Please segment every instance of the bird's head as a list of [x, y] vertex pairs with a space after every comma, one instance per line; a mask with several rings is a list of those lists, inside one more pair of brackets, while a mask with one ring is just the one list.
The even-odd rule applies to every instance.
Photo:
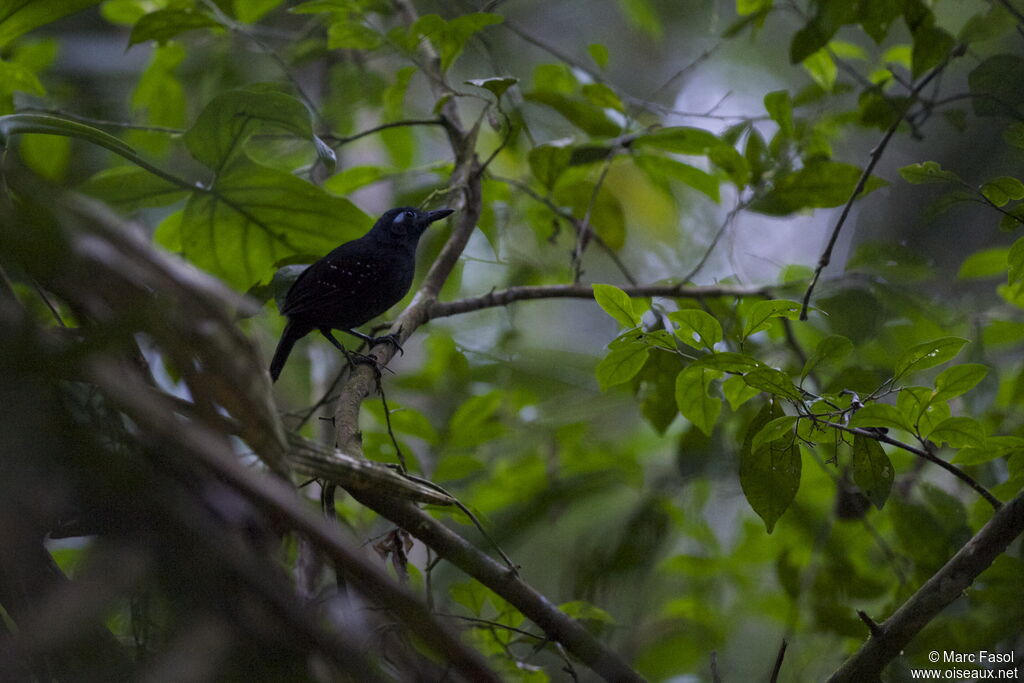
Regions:
[[379, 218], [374, 227], [374, 231], [390, 238], [405, 241], [410, 239], [417, 240], [430, 224], [444, 218], [453, 213], [453, 209], [443, 209], [432, 211], [425, 211], [410, 207], [399, 207], [387, 211]]

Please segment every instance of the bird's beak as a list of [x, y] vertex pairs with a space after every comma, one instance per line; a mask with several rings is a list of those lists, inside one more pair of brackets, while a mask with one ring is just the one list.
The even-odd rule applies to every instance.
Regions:
[[454, 212], [454, 210], [445, 208], [446, 209], [442, 209], [428, 212], [427, 217], [427, 223], [429, 224], [447, 217]]

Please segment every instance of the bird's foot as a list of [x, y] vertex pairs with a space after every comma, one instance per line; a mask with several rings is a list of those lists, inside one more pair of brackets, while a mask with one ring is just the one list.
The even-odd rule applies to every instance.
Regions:
[[376, 345], [384, 343], [389, 343], [402, 355], [404, 355], [404, 350], [399, 342], [399, 338], [400, 332], [398, 333], [393, 333], [377, 337], [372, 337], [367, 340], [371, 348]]

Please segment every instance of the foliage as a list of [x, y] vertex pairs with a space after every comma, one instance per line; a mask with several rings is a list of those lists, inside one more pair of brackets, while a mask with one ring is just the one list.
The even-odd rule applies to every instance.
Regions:
[[[1020, 497], [1024, 484], [1024, 367], [1024, 236], [1024, 62], [1019, 43], [1024, 17], [1013, 2], [736, 0], [700, 10], [644, 0], [595, 3], [615, 13], [615, 32], [590, 16], [549, 44], [542, 17], [527, 22], [495, 2], [483, 13], [376, 0], [107, 0], [103, 3], [33, 1], [0, 12], [0, 126], [9, 201], [0, 225], [5, 357], [2, 392], [30, 396], [7, 446], [15, 452], [72, 424], [92, 456], [42, 459], [60, 490], [125, 498], [106, 512], [121, 521], [42, 557], [80, 584], [107, 561], [145, 547], [137, 574], [106, 586], [118, 598], [80, 619], [79, 639], [110, 659], [55, 647], [24, 665], [31, 672], [52, 656], [62, 672], [152, 673], [205, 628], [218, 635], [205, 680], [247, 677], [252, 657], [266, 680], [317, 678], [316, 667], [362, 679], [441, 678], [447, 665], [469, 680], [560, 681], [561, 669], [619, 680], [704, 675], [713, 661], [727, 681], [766, 676], [784, 640], [780, 680], [870, 680], [930, 665], [927, 653], [1019, 650]], [[419, 292], [391, 312], [408, 351], [377, 376], [317, 351], [295, 356], [273, 398], [251, 341], [268, 348], [282, 324], [272, 301], [295, 268], [362, 234], [390, 205], [456, 207], [450, 228], [432, 228], [420, 246]], [[61, 54], [82, 17], [104, 24], [126, 49], [150, 55], [117, 107], [62, 68]], [[208, 448], [250, 465], [250, 453], [295, 486], [298, 473], [316, 478], [329, 530], [318, 536], [314, 505], [293, 506], [229, 466], [166, 457]], [[692, 73], [721, 79], [728, 59], [772, 77], [715, 86], [751, 94], [757, 110], [681, 111]], [[811, 217], [823, 252], [816, 263], [778, 263], [773, 281], [752, 281], [742, 263], [749, 254], [774, 260], [783, 223]], [[334, 531], [339, 519], [376, 550], [376, 563], [416, 596], [407, 603], [391, 580], [349, 558]], [[395, 465], [414, 495], [356, 484], [361, 456]], [[140, 245], [106, 209], [82, 209], [70, 188], [144, 225], [153, 240]], [[103, 363], [125, 355], [145, 372], [119, 389]], [[237, 621], [272, 611], [284, 637]], [[401, 635], [368, 644], [353, 635], [362, 625]], [[893, 612], [924, 602], [929, 611], [907, 627]], [[3, 584], [0, 603], [17, 626], [23, 613]], [[108, 90], [125, 87], [109, 64], [95, 78]], [[954, 566], [949, 595], [925, 581]], [[63, 453], [75, 439], [47, 437], [38, 448]], [[231, 542], [245, 550], [236, 565], [216, 550]], [[53, 526], [17, 535], [31, 549]], [[194, 549], [181, 540], [203, 528], [211, 535]], [[488, 560], [502, 550], [521, 573]], [[209, 593], [176, 599], [190, 581]], [[174, 562], [153, 539], [196, 562]], [[262, 529], [259, 540], [237, 533], [245, 524]], [[368, 466], [376, 482], [402, 478]], [[203, 271], [199, 276], [152, 245]], [[709, 15], [735, 16], [723, 29]], [[359, 597], [344, 601], [346, 579]]]

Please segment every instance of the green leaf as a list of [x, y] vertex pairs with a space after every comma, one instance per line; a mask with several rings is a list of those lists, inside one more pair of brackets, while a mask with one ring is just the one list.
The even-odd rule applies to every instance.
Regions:
[[947, 400], [961, 395], [971, 390], [988, 374], [989, 368], [980, 364], [969, 363], [953, 366], [945, 370], [938, 375], [935, 382], [935, 393], [934, 400]]
[[879, 428], [894, 428], [913, 433], [914, 429], [908, 421], [906, 416], [895, 406], [881, 403], [870, 403], [856, 411], [850, 420], [848, 426], [866, 428], [872, 427]]
[[689, 155], [705, 155], [711, 150], [726, 144], [716, 136], [708, 131], [698, 128], [680, 126], [662, 128], [650, 133], [638, 136], [634, 139], [632, 146], [637, 148], [652, 147], [674, 153]]
[[154, 232], [153, 237], [154, 242], [170, 252], [179, 254], [183, 252], [181, 225], [184, 212], [183, 209], [170, 214], [162, 221], [157, 226]]
[[612, 285], [602, 284], [593, 284], [593, 288], [595, 300], [604, 311], [626, 328], [634, 328], [640, 324], [640, 317], [634, 309], [633, 302], [627, 293]]
[[818, 343], [814, 352], [806, 361], [801, 372], [801, 381], [821, 363], [841, 360], [852, 352], [854, 347], [852, 341], [841, 335], [829, 335]]
[[269, 12], [282, 4], [284, 0], [234, 0], [233, 7], [236, 17], [241, 21], [245, 23], [255, 23]]
[[499, 98], [512, 86], [518, 83], [519, 79], [512, 77], [492, 77], [483, 79], [473, 79], [465, 81], [466, 84], [485, 89], [489, 91]]
[[641, 370], [647, 360], [650, 350], [646, 344], [638, 343], [632, 343], [612, 349], [609, 353], [598, 365], [596, 369], [596, 374], [601, 390], [605, 391], [612, 386], [629, 381]]
[[14, 62], [0, 61], [0, 93], [7, 95], [17, 92], [22, 92], [39, 96], [44, 96], [46, 92], [35, 73], [24, 65]]
[[99, 4], [101, 0], [24, 0], [17, 2], [7, 2], [0, 6], [0, 47], [3, 47], [19, 36], [33, 29], [55, 21], [63, 17], [89, 7]]
[[98, 173], [77, 188], [82, 192], [98, 198], [123, 210], [128, 211], [169, 205], [186, 197], [188, 193], [180, 187], [135, 166], [115, 166]]
[[745, 496], [752, 509], [760, 516], [765, 524], [767, 533], [771, 533], [776, 523], [792, 502], [799, 488], [802, 464], [799, 449], [795, 444], [783, 444], [778, 441], [761, 445], [757, 450], [753, 448], [753, 438], [769, 422], [782, 416], [782, 409], [770, 401], [748, 425], [745, 438], [740, 453], [740, 482]]
[[855, 435], [853, 443], [853, 454], [852, 458], [853, 480], [872, 504], [881, 509], [889, 496], [894, 479], [894, 470], [890, 460], [880, 444], [876, 440], [860, 435]]
[[749, 386], [777, 396], [794, 400], [802, 400], [802, 394], [785, 373], [770, 367], [759, 367], [743, 375], [743, 379]]
[[751, 447], [755, 452], [763, 445], [783, 438], [789, 434], [791, 444], [792, 440], [793, 430], [798, 418], [795, 416], [784, 416], [773, 419], [764, 425], [754, 437]]
[[346, 195], [356, 190], [374, 183], [388, 176], [392, 172], [387, 169], [377, 166], [355, 166], [344, 170], [328, 178], [323, 184], [323, 188], [336, 195]]
[[786, 138], [791, 138], [793, 135], [793, 110], [792, 101], [789, 92], [784, 90], [770, 92], [764, 96], [764, 105], [766, 110], [770, 116], [778, 125], [782, 134]]
[[410, 29], [410, 35], [424, 37], [431, 41], [439, 53], [441, 70], [446, 72], [463, 50], [467, 41], [476, 33], [489, 26], [500, 23], [504, 20], [500, 15], [489, 13], [468, 13], [447, 21], [435, 14], [422, 15]]
[[194, 194], [187, 204], [182, 224], [182, 242], [184, 254], [198, 266], [223, 278], [241, 291], [270, 278], [274, 264], [287, 257], [298, 254], [321, 254], [366, 232], [372, 225], [371, 219], [347, 200], [329, 195], [321, 189], [289, 173], [247, 162], [236, 162], [218, 177], [209, 192]]
[[256, 133], [270, 130], [276, 132], [288, 132], [300, 138], [313, 138], [310, 113], [298, 99], [284, 93], [251, 88], [228, 91], [217, 96], [205, 107], [193, 126], [184, 135], [183, 140], [194, 158], [218, 172], [239, 156], [246, 141]]
[[550, 91], [540, 90], [535, 90], [524, 95], [525, 100], [539, 103], [554, 109], [576, 127], [590, 135], [597, 137], [615, 137], [621, 132], [621, 126], [610, 119], [603, 110], [582, 97], [572, 96]]
[[798, 320], [802, 305], [798, 302], [787, 300], [768, 300], [759, 302], [752, 306], [747, 316], [742, 336], [744, 339], [757, 332], [767, 329], [774, 318], [786, 318], [792, 320]]
[[666, 178], [681, 182], [703, 193], [717, 203], [720, 201], [719, 189], [720, 185], [719, 179], [712, 175], [695, 167], [668, 157], [648, 154], [635, 154], [632, 158], [638, 167], [654, 179]]
[[894, 378], [899, 379], [905, 375], [942, 364], [956, 356], [968, 340], [957, 337], [945, 337], [916, 345], [901, 354], [895, 364], [893, 374]]
[[1012, 245], [1007, 254], [1008, 278], [1008, 284], [1013, 285], [1024, 280], [1024, 238], [1020, 238]]
[[158, 10], [145, 15], [136, 22], [129, 37], [129, 46], [152, 40], [162, 44], [180, 34], [193, 30], [218, 26], [218, 22], [202, 12], [192, 9], [172, 9]]
[[739, 407], [752, 398], [761, 394], [760, 390], [754, 388], [747, 385], [742, 376], [734, 375], [727, 378], [722, 384], [722, 393], [733, 411], [736, 411]]
[[954, 448], [970, 447], [979, 448], [984, 445], [986, 438], [985, 430], [977, 420], [969, 417], [949, 417], [935, 425], [924, 437], [929, 439], [938, 444], [947, 443]]
[[[770, 215], [787, 215], [806, 208], [830, 208], [845, 205], [858, 183], [862, 171], [853, 165], [827, 160], [815, 160], [796, 172], [783, 175], [775, 180], [773, 187], [750, 205], [750, 210]], [[861, 198], [873, 191], [888, 184], [885, 180], [872, 175], [857, 198]]]
[[1024, 198], [1024, 183], [1017, 179], [1009, 176], [1003, 176], [992, 179], [983, 184], [980, 189], [982, 195], [997, 207], [1005, 206], [1010, 200], [1019, 200]]
[[373, 50], [384, 44], [384, 37], [376, 30], [364, 24], [361, 20], [343, 14], [339, 14], [334, 16], [328, 28], [327, 49]]
[[922, 438], [928, 434], [937, 424], [951, 416], [951, 411], [947, 402], [934, 400], [934, 391], [927, 387], [906, 387], [900, 391], [897, 400], [897, 408], [906, 418], [909, 423], [914, 425], [914, 433]]
[[673, 322], [680, 326], [674, 332], [683, 342], [694, 348], [700, 349], [703, 347], [713, 351], [714, 345], [722, 340], [723, 334], [721, 324], [712, 316], [701, 309], [685, 309], [670, 313], [668, 317]]
[[631, 25], [656, 40], [660, 40], [663, 35], [663, 22], [658, 16], [650, 0], [618, 0], [619, 5]]
[[572, 138], [564, 138], [538, 145], [529, 151], [528, 157], [529, 165], [534, 176], [544, 187], [551, 189], [559, 177], [566, 169], [572, 154], [571, 146]]
[[55, 182], [60, 181], [65, 177], [71, 161], [71, 144], [69, 138], [61, 136], [28, 134], [21, 138], [18, 148], [19, 155], [27, 166], [44, 178]]
[[5, 146], [10, 136], [33, 133], [64, 136], [79, 138], [98, 145], [125, 157], [132, 158], [136, 157], [134, 150], [128, 145], [119, 139], [91, 126], [55, 116], [35, 114], [12, 114], [0, 117], [0, 147]]
[[722, 352], [709, 354], [700, 358], [695, 364], [720, 371], [734, 373], [745, 373], [759, 368], [766, 367], [763, 363], [748, 355], [734, 352]]
[[997, 247], [978, 251], [967, 257], [961, 265], [957, 274], [957, 279], [973, 279], [993, 277], [1002, 275], [1007, 269], [1007, 259], [1010, 249], [1002, 247]]
[[961, 184], [964, 183], [956, 173], [942, 169], [939, 163], [932, 161], [925, 161], [900, 168], [899, 173], [903, 179], [912, 184], [946, 183]]
[[1024, 57], [1012, 54], [1000, 54], [989, 57], [968, 74], [968, 83], [970, 90], [976, 96], [971, 100], [975, 114], [979, 116], [996, 116], [1019, 115], [1020, 105], [1024, 104]]
[[587, 46], [588, 53], [597, 66], [602, 69], [606, 69], [609, 61], [609, 55], [607, 47], [605, 45], [597, 43], [592, 43]]
[[980, 447], [966, 447], [959, 450], [953, 459], [954, 463], [962, 465], [976, 465], [999, 458], [1019, 457], [1024, 455], [1024, 438], [1013, 436], [989, 436]]
[[706, 435], [710, 436], [721, 410], [721, 400], [710, 396], [708, 392], [713, 381], [721, 376], [718, 372], [696, 365], [691, 365], [680, 372], [676, 378], [676, 388], [675, 393], [676, 403], [682, 415]]
[[471, 448], [499, 437], [505, 430], [498, 412], [506, 398], [506, 391], [495, 390], [484, 394], [470, 397], [459, 406], [449, 422], [447, 433], [447, 445], [451, 448]]
[[916, 79], [930, 69], [945, 61], [956, 44], [956, 39], [946, 31], [936, 26], [923, 26], [914, 31], [912, 54], [912, 74]]
[[1003, 136], [1004, 140], [1009, 144], [1021, 149], [1024, 149], [1024, 122], [1013, 122], [1004, 129]]
[[814, 81], [825, 91], [831, 92], [835, 84], [838, 72], [837, 65], [824, 47], [803, 60], [802, 65]]

